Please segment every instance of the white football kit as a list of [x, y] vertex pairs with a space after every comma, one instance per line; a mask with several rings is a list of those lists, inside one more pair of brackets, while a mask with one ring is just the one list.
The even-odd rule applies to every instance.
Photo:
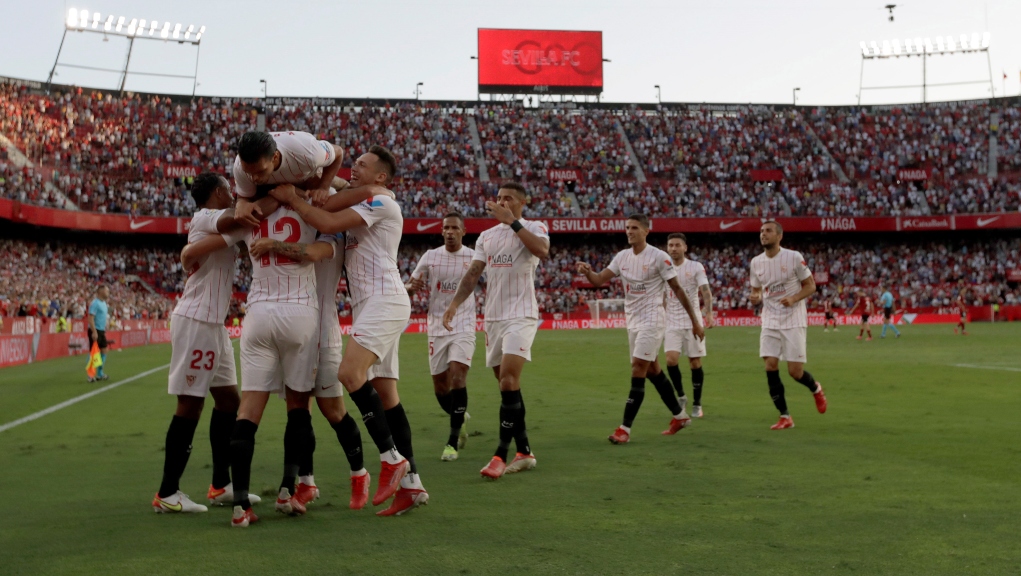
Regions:
[[474, 250], [463, 246], [456, 252], [451, 253], [444, 247], [435, 248], [424, 253], [412, 274], [413, 278], [422, 280], [429, 286], [428, 336], [430, 367], [432, 376], [448, 371], [449, 363], [455, 361], [470, 367], [476, 346], [476, 303], [474, 294], [458, 307], [452, 323], [452, 332], [443, 327], [443, 315], [452, 301], [461, 280], [468, 269], [474, 255]]
[[[189, 271], [184, 290], [173, 312], [170, 328], [171, 332], [172, 354], [168, 383], [168, 394], [204, 397], [211, 387], [237, 386], [237, 378], [233, 349], [224, 323], [229, 307], [236, 267], [237, 249], [235, 245], [248, 235], [249, 229], [241, 228], [234, 232], [221, 235], [228, 247], [206, 255]], [[194, 215], [190, 224], [188, 242], [193, 243], [217, 233], [216, 223], [226, 210], [199, 209]]]
[[324, 242], [333, 246], [333, 256], [315, 263], [314, 265], [320, 313], [319, 357], [314, 392], [314, 396], [326, 398], [343, 396], [343, 388], [338, 379], [339, 368], [342, 356], [342, 338], [336, 302], [337, 291], [344, 264], [343, 235], [323, 235], [318, 238], [317, 242]]
[[[270, 177], [268, 184], [301, 184], [310, 178], [322, 175], [322, 169], [336, 161], [336, 151], [331, 143], [318, 140], [311, 134], [305, 132], [290, 131], [286, 132], [272, 132], [271, 134], [281, 155], [281, 163], [277, 170]], [[235, 160], [233, 171], [238, 197], [253, 198], [256, 194], [257, 187], [248, 175], [242, 169], [239, 155]]]
[[[532, 254], [509, 225], [501, 223], [481, 233], [476, 243], [473, 260], [486, 263], [487, 291], [484, 311], [486, 335], [486, 365], [491, 368], [501, 365], [503, 356], [509, 354], [524, 357], [527, 361], [531, 361], [531, 349], [538, 326], [539, 309], [535, 294], [535, 272], [540, 259]], [[517, 219], [521, 225], [549, 244], [548, 228], [542, 222]]]
[[779, 253], [771, 258], [764, 253], [752, 258], [749, 279], [752, 287], [762, 288], [762, 328], [760, 338], [760, 357], [773, 357], [790, 362], [807, 362], [807, 313], [805, 299], [787, 308], [780, 302], [784, 297], [796, 295], [801, 289], [801, 282], [812, 275], [803, 256], [799, 252], [782, 248]]
[[397, 253], [403, 230], [403, 218], [399, 204], [390, 196], [373, 196], [351, 208], [361, 216], [366, 224], [348, 230], [345, 235], [345, 266], [353, 308], [352, 339], [377, 356], [378, 360], [369, 370], [368, 378], [399, 378], [399, 344], [401, 335], [407, 327], [411, 310], [410, 301], [397, 265]]
[[[672, 290], [666, 290], [666, 320], [667, 324], [664, 351], [676, 351], [688, 358], [700, 358], [706, 356], [706, 342], [697, 338], [692, 331], [693, 325], [691, 319]], [[674, 266], [679, 284], [693, 307], [698, 323], [702, 324], [703, 320], [699, 303], [699, 290], [701, 286], [708, 285], [708, 281], [704, 266], [700, 263], [686, 258], [682, 264]]]
[[665, 322], [664, 292], [670, 279], [676, 278], [676, 273], [667, 254], [659, 249], [648, 245], [637, 255], [631, 247], [616, 254], [607, 269], [623, 280], [625, 293], [625, 313], [628, 332], [630, 357], [651, 361], [656, 359], [664, 338]]
[[[312, 391], [316, 380], [320, 322], [319, 303], [314, 265], [309, 262], [299, 262], [275, 253], [270, 253], [258, 258], [252, 257], [252, 282], [248, 297], [247, 313], [241, 336], [242, 391], [280, 392], [285, 386], [299, 392]], [[247, 241], [249, 248], [259, 238], [269, 238], [284, 242], [309, 244], [315, 241], [317, 231], [301, 219], [299, 215], [288, 207], [281, 206], [249, 233]]]

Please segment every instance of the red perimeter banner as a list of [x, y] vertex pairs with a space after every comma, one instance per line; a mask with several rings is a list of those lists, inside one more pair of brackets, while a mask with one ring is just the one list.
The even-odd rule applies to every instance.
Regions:
[[[777, 218], [787, 232], [897, 232], [1008, 229], [1021, 229], [1021, 213], [1003, 213], [938, 216], [900, 217], [799, 217]], [[0, 218], [37, 226], [125, 233], [188, 234], [190, 218], [158, 217], [134, 217], [55, 209], [29, 205], [6, 199], [0, 199]], [[652, 218], [652, 232], [717, 233], [757, 233], [761, 226], [762, 218]], [[626, 220], [622, 218], [545, 218], [540, 220], [546, 224], [551, 234], [594, 233], [623, 233]], [[438, 218], [405, 218], [403, 234], [440, 234], [442, 220]], [[466, 224], [467, 233], [476, 234], [496, 225], [495, 220], [483, 218], [467, 218]]]
[[478, 29], [478, 73], [479, 93], [547, 93], [600, 94], [603, 86], [602, 53], [602, 32], [574, 31], [484, 29]]

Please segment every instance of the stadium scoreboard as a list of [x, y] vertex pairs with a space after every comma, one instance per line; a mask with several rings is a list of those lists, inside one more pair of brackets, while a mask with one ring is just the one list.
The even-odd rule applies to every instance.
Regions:
[[584, 31], [486, 29], [480, 28], [478, 32], [479, 93], [515, 94], [601, 94], [603, 86], [602, 32]]

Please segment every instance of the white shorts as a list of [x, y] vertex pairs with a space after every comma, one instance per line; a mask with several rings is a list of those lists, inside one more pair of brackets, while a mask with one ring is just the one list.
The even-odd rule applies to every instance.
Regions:
[[171, 323], [172, 356], [168, 382], [168, 394], [205, 397], [211, 387], [236, 386], [237, 382], [234, 354], [226, 328], [221, 324], [209, 323], [174, 314]]
[[509, 354], [523, 357], [527, 361], [531, 361], [531, 347], [538, 328], [538, 320], [534, 318], [516, 318], [507, 320], [485, 322], [486, 334], [486, 366], [490, 368], [502, 365], [502, 356]]
[[663, 343], [665, 328], [661, 327], [659, 328], [645, 328], [637, 330], [628, 329], [629, 350], [630, 358], [637, 358], [642, 360], [653, 361], [657, 359], [659, 350]]
[[331, 398], [343, 396], [343, 387], [337, 378], [342, 357], [342, 346], [336, 346], [328, 348], [319, 348], [318, 366], [313, 393], [316, 398]]
[[476, 347], [476, 335], [473, 331], [451, 335], [429, 336], [429, 358], [431, 375], [438, 375], [448, 370], [450, 362], [458, 362], [470, 367]]
[[786, 329], [774, 329], [762, 328], [760, 338], [760, 357], [774, 357], [787, 362], [807, 362], [806, 327], [798, 327]]
[[399, 348], [400, 338], [408, 325], [411, 310], [409, 298], [403, 295], [372, 296], [359, 303], [353, 310], [353, 321], [351, 337], [357, 343], [377, 356], [377, 362], [369, 369], [367, 377], [370, 381], [375, 378], [399, 378]]
[[312, 390], [316, 380], [318, 361], [319, 313], [315, 308], [301, 305], [258, 302], [248, 310], [242, 332], [241, 341], [242, 391], [279, 392], [285, 386], [297, 392], [308, 392]]
[[691, 328], [685, 329], [668, 329], [666, 332], [664, 349], [668, 352], [673, 351], [679, 352], [683, 356], [689, 358], [701, 358], [706, 356], [706, 347], [705, 340], [700, 340], [694, 336]]

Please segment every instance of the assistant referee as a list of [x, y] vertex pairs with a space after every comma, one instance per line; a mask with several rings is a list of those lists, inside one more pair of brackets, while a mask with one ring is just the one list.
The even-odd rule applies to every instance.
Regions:
[[111, 291], [107, 286], [101, 285], [96, 292], [96, 296], [89, 305], [88, 314], [89, 334], [89, 350], [91, 350], [94, 342], [98, 342], [101, 355], [102, 363], [98, 368], [95, 378], [89, 377], [90, 382], [109, 379], [109, 377], [105, 372], [108, 344], [106, 336], [106, 331], [108, 323], [108, 307], [107, 300]]

